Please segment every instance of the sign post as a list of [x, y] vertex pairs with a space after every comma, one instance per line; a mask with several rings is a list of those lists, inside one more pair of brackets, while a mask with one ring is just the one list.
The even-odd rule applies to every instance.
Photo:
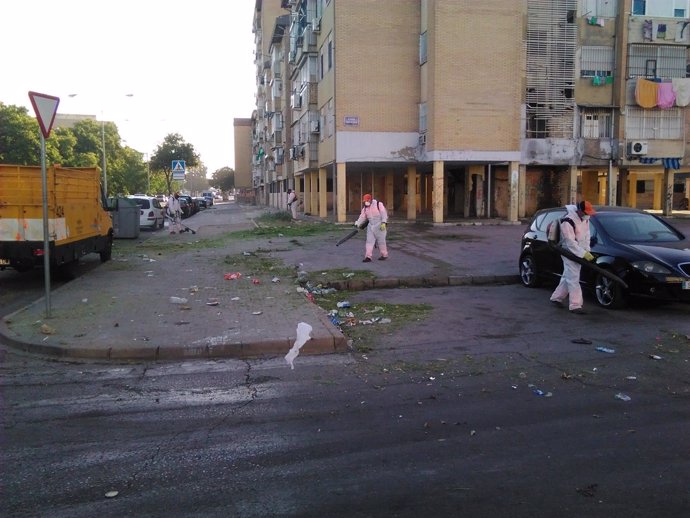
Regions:
[[46, 317], [51, 317], [50, 290], [50, 251], [49, 230], [48, 207], [47, 173], [46, 168], [46, 150], [45, 139], [49, 137], [58, 107], [60, 98], [44, 94], [29, 91], [29, 95], [41, 132], [40, 140], [41, 145], [42, 196], [43, 208], [44, 274], [46, 309]]

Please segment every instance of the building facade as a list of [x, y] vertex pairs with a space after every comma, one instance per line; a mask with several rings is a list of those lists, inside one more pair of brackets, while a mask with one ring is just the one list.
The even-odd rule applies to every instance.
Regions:
[[251, 118], [251, 187], [258, 203], [284, 208], [287, 188], [297, 190], [301, 212], [344, 223], [360, 211], [362, 193], [371, 192], [396, 218], [442, 222], [463, 218], [499, 218], [514, 221], [539, 209], [587, 198], [593, 202], [653, 208], [669, 213], [689, 197], [687, 138], [688, 47], [690, 43], [690, 0], [485, 0], [478, 2], [471, 0], [257, 0], [253, 22], [257, 79], [256, 108]]

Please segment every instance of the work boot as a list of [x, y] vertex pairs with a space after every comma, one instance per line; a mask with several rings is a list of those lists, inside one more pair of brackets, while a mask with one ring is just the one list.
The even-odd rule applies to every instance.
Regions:
[[365, 257], [362, 262], [371, 262], [372, 259], [368, 257]]
[[380, 256], [378, 259], [378, 260], [383, 261], [387, 259], [387, 256]]

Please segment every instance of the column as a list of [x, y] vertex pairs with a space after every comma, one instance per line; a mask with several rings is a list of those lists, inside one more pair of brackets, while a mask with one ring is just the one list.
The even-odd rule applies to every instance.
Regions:
[[573, 204], [577, 202], [577, 186], [578, 166], [570, 166], [569, 170], [568, 183], [568, 193], [567, 204]]
[[664, 180], [665, 174], [654, 174], [653, 182], [654, 186], [653, 201], [653, 210], [663, 210], [664, 184]]
[[407, 220], [416, 221], [416, 208], [417, 192], [416, 194], [417, 179], [416, 166], [412, 165], [408, 165], [407, 170]]
[[318, 178], [318, 174], [312, 171], [308, 173], [308, 175], [310, 182], [310, 213], [315, 216], [318, 215], [318, 201], [319, 191]]
[[526, 165], [520, 165], [519, 168], [518, 191], [518, 218], [524, 218], [526, 215]]
[[433, 161], [433, 178], [432, 201], [433, 223], [443, 223], [444, 197], [444, 161]]
[[476, 183], [475, 196], [476, 217], [480, 218], [484, 217], [485, 212], [484, 207], [485, 207], [484, 196], [484, 166], [480, 165], [469, 166], [470, 176], [475, 178]]
[[327, 193], [327, 172], [325, 168], [319, 168], [318, 173], [318, 188], [319, 186], [318, 195], [319, 217], [325, 220], [328, 216]]
[[347, 201], [346, 178], [346, 163], [336, 163], [337, 205], [337, 222], [342, 223], [347, 222]]
[[609, 162], [608, 176], [607, 181], [607, 191], [606, 204], [613, 206], [617, 205], [618, 178], [618, 167]]
[[509, 163], [509, 183], [510, 197], [508, 215], [508, 221], [517, 222], [518, 220], [518, 204], [519, 176], [520, 165], [518, 161], [514, 161]]
[[663, 208], [662, 206], [664, 216], [669, 216], [672, 214], [673, 206], [673, 195], [674, 173], [672, 169], [665, 167], [663, 174], [663, 185], [664, 191], [663, 204]]
[[618, 183], [620, 187], [620, 196], [618, 202], [620, 206], [625, 207], [629, 206], [629, 178], [628, 180], [629, 170], [619, 169], [618, 172], [619, 179]]
[[632, 208], [636, 208], [637, 204], [637, 173], [629, 172], [628, 191], [628, 206]]
[[304, 214], [312, 214], [311, 199], [311, 187], [309, 175], [306, 171], [303, 175], [304, 187], [303, 205], [304, 209]]

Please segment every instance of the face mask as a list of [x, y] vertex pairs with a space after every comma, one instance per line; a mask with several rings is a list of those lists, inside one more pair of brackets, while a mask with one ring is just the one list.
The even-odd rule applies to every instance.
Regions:
[[369, 207], [371, 204], [371, 202], [366, 202], [363, 204], [367, 207]]

